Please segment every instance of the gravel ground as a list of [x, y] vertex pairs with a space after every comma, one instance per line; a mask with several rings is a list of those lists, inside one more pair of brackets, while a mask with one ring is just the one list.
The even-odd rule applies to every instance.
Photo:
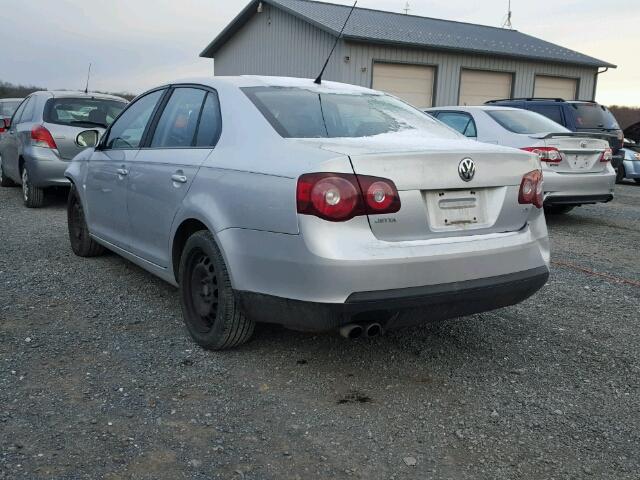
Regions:
[[18, 189], [0, 189], [0, 479], [309, 479], [348, 478], [377, 479], [638, 479], [640, 474], [640, 273], [640, 185], [618, 185], [614, 203], [587, 207], [549, 219], [554, 261], [550, 282], [541, 292], [521, 305], [472, 317], [393, 332], [379, 339], [350, 342], [334, 336], [301, 334], [267, 326], [259, 327], [256, 338], [242, 349], [221, 353], [204, 352], [191, 343], [182, 327], [177, 291], [116, 255], [87, 260], [74, 257], [68, 245], [64, 196], [60, 195], [44, 210], [23, 209]]

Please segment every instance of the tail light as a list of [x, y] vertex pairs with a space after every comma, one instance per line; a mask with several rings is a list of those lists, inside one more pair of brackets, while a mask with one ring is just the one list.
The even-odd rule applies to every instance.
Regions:
[[539, 208], [543, 208], [543, 178], [541, 170], [534, 170], [524, 175], [520, 187], [518, 201], [521, 204], [531, 204]]
[[547, 163], [560, 163], [562, 160], [562, 155], [560, 151], [556, 148], [552, 147], [526, 147], [521, 149], [533, 153], [539, 156], [540, 160]]
[[607, 163], [612, 161], [613, 157], [612, 149], [610, 148], [606, 148], [603, 152], [600, 157], [600, 162]]
[[42, 126], [39, 125], [32, 128], [31, 133], [31, 137], [33, 145], [35, 146], [53, 149], [57, 149], [57, 146], [49, 130]]
[[297, 190], [297, 210], [299, 214], [312, 215], [332, 222], [343, 222], [362, 215], [374, 215], [394, 213], [400, 210], [401, 204], [398, 192], [395, 185], [391, 180], [375, 177], [336, 173], [312, 173], [303, 175], [298, 179]]

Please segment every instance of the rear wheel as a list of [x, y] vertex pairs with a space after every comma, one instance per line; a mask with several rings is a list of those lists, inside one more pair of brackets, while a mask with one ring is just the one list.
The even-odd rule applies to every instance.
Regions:
[[2, 163], [2, 158], [0, 155], [0, 186], [3, 187], [11, 187], [15, 186], [15, 184], [10, 178], [5, 175]]
[[559, 214], [565, 214], [569, 212], [575, 208], [574, 206], [546, 206], [545, 208], [544, 206], [545, 213], [554, 215]]
[[636, 178], [635, 180], [634, 178], [635, 183], [640, 184], [640, 178]]
[[187, 241], [182, 253], [179, 270], [180, 297], [184, 320], [187, 328], [195, 342], [206, 349], [221, 350], [236, 347], [248, 341], [253, 333], [256, 324], [244, 315], [233, 290], [224, 260], [211, 233], [207, 231], [201, 231], [192, 235]]
[[44, 206], [44, 189], [35, 186], [31, 184], [27, 168], [25, 164], [22, 173], [22, 185], [23, 197], [24, 205], [29, 208], [38, 208]]
[[90, 237], [89, 231], [86, 222], [82, 206], [74, 185], [72, 186], [69, 195], [67, 205], [67, 213], [69, 237], [72, 250], [77, 256], [84, 257], [94, 257], [103, 254], [105, 250], [103, 247]]

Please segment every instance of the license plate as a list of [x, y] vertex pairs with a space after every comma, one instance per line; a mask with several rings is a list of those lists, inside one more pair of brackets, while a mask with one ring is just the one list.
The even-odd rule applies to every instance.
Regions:
[[590, 159], [580, 155], [569, 155], [569, 161], [572, 167], [573, 168], [579, 170], [591, 168], [590, 167], [591, 162]]
[[481, 224], [486, 223], [486, 197], [483, 190], [457, 190], [453, 191], [431, 191], [426, 193], [426, 197], [429, 217], [428, 219], [431, 230], [450, 230], [470, 228], [474, 228]]

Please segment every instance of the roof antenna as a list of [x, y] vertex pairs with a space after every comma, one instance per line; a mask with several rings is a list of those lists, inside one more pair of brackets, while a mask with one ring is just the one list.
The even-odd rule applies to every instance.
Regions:
[[86, 94], [88, 94], [89, 85], [91, 70], [92, 65], [90, 62], [89, 66], [88, 71], [86, 84], [84, 92]]
[[325, 71], [328, 65], [330, 59], [341, 38], [343, 33], [352, 14], [355, 9], [358, 2], [356, 1], [351, 9], [341, 30], [327, 59], [319, 75], [313, 83], [320, 85], [322, 82], [322, 78]]
[[506, 18], [502, 26], [502, 28], [510, 29], [514, 29], [513, 28], [511, 20], [512, 16], [511, 4], [511, 0], [509, 0], [508, 5], [508, 12], [506, 16]]
[[408, 15], [411, 8], [409, 1], [407, 1], [404, 9], [405, 15]]

